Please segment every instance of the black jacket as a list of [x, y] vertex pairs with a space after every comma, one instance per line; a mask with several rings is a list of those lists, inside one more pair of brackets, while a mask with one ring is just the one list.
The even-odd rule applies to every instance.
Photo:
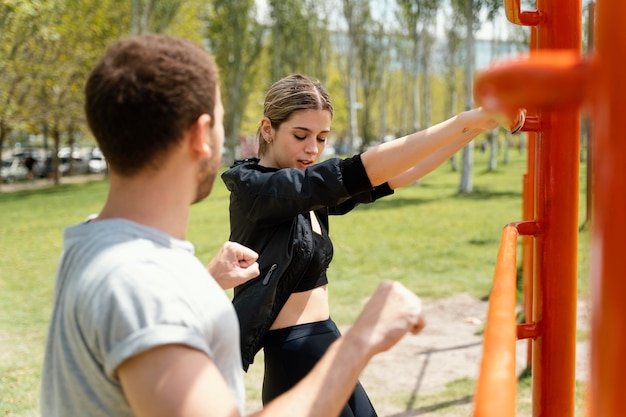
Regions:
[[310, 210], [315, 210], [320, 220], [328, 231], [328, 214], [345, 214], [361, 203], [370, 203], [378, 198], [394, 193], [387, 184], [372, 188], [359, 155], [344, 160], [335, 158], [313, 165], [305, 170], [268, 168], [258, 165], [258, 158], [239, 161], [221, 176], [230, 192], [230, 240], [243, 244], [259, 253], [260, 276], [235, 288], [233, 301], [240, 323], [240, 338], [243, 367], [246, 371], [262, 345], [264, 336], [300, 280], [310, 261], [313, 248], [311, 227], [307, 217]]

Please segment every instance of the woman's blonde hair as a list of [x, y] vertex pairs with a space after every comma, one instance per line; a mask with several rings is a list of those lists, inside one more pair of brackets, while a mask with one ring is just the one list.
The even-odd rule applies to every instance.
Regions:
[[[312, 79], [300, 74], [294, 74], [283, 78], [274, 83], [267, 92], [264, 103], [264, 116], [269, 119], [273, 128], [278, 129], [282, 123], [288, 119], [295, 112], [309, 109], [320, 110], [326, 110], [330, 112], [332, 118], [334, 111], [328, 94], [319, 81]], [[257, 132], [257, 138], [259, 146], [257, 155], [261, 156], [267, 151], [268, 143], [262, 138], [260, 126]]]

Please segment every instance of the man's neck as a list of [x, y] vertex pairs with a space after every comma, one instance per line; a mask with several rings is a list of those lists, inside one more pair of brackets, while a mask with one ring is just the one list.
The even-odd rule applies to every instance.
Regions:
[[187, 190], [179, 185], [172, 185], [170, 177], [157, 173], [151, 176], [143, 175], [131, 178], [121, 177], [111, 172], [109, 193], [104, 207], [96, 220], [101, 220], [113, 218], [122, 218], [157, 229], [169, 234], [178, 239], [185, 239], [186, 235], [190, 204]]

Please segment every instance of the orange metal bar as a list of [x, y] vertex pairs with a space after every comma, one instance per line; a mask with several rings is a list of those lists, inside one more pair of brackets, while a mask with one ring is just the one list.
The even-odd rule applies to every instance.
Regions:
[[[516, 325], [516, 281], [517, 267], [516, 256], [518, 234], [533, 236], [538, 234], [538, 224], [533, 221], [510, 223], [504, 228], [498, 254], [489, 304], [484, 337], [483, 352], [479, 378], [477, 383], [474, 415], [482, 417], [495, 416], [502, 417], [515, 416], [516, 375], [516, 340], [520, 331], [520, 327]], [[522, 334], [531, 332], [535, 329], [521, 327]], [[493, 386], [498, 387], [498, 395], [493, 396]]]
[[593, 161], [593, 187], [591, 253], [591, 348], [590, 417], [625, 416], [626, 410], [623, 389], [626, 366], [626, 264], [623, 257], [626, 237], [626, 169], [624, 161], [626, 153], [626, 141], [623, 134], [626, 111], [626, 79], [624, 72], [626, 61], [626, 32], [625, 28], [626, 4], [623, 0], [598, 0], [596, 6], [596, 41], [595, 48], [597, 71], [594, 77], [595, 87], [592, 97]]
[[541, 128], [541, 121], [539, 117], [537, 116], [530, 116], [526, 115], [525, 120], [522, 128], [521, 131], [528, 132], [536, 132], [540, 130]]
[[[498, 254], [489, 304], [484, 337], [482, 360], [475, 396], [475, 407], [474, 416], [481, 417], [493, 416], [506, 417], [515, 417], [516, 377], [516, 312], [516, 254], [518, 230], [515, 224], [509, 224], [504, 228]], [[493, 387], [498, 387], [498, 394], [494, 395]]]
[[[483, 71], [474, 85], [474, 94], [476, 98], [480, 98], [482, 106], [493, 111], [505, 111], [512, 112], [521, 106], [531, 107], [541, 112], [556, 107], [577, 109], [584, 98], [589, 94], [590, 84], [586, 76], [588, 72], [588, 65], [580, 60], [580, 52], [575, 49], [557, 50], [540, 49], [535, 52], [530, 56], [500, 64]], [[547, 126], [542, 125], [544, 133]]]
[[534, 339], [538, 337], [541, 333], [540, 326], [536, 323], [528, 323], [524, 324], [519, 324], [517, 327], [517, 340], [530, 339]]
[[537, 11], [521, 11], [521, 0], [505, 0], [505, 4], [504, 4], [506, 16], [509, 21], [517, 25], [530, 26], [535, 26], [541, 22], [541, 14]]
[[[522, 304], [525, 322], [528, 323], [532, 321], [533, 278], [534, 274], [533, 263], [534, 239], [525, 235], [522, 239], [522, 291], [523, 297]], [[529, 169], [523, 176], [522, 220], [534, 219], [534, 172], [532, 176]], [[528, 150], [527, 163], [530, 169], [532, 159], [534, 168], [534, 159], [531, 153], [534, 152], [534, 145], [531, 152], [531, 140], [534, 144], [534, 134], [529, 132], [528, 139]], [[531, 366], [532, 356], [532, 340], [528, 340], [526, 356], [526, 367]], [[520, 339], [519, 325], [518, 327], [518, 339]]]
[[[536, 271], [534, 285], [533, 320], [541, 325], [542, 333], [533, 343], [532, 367], [533, 371], [532, 401], [534, 417], [574, 417], [575, 403], [576, 324], [577, 294], [578, 210], [579, 183], [580, 108], [573, 103], [563, 102], [562, 98], [567, 95], [574, 102], [580, 98], [579, 91], [588, 92], [587, 79], [580, 74], [588, 73], [588, 65], [574, 66], [554, 81], [548, 89], [560, 90], [558, 95], [553, 96], [550, 111], [537, 102], [543, 128], [537, 133], [536, 202], [536, 217], [540, 224], [542, 232], [535, 241], [535, 253]], [[578, 0], [537, 0], [537, 9], [541, 11], [543, 18], [541, 24], [537, 25], [539, 50], [558, 50], [552, 57], [566, 60], [563, 55], [570, 51], [580, 62], [582, 37], [582, 2]], [[564, 78], [570, 79], [571, 85], [561, 84]], [[542, 93], [539, 89], [534, 94]]]
[[[524, 176], [524, 191], [522, 205], [522, 219], [527, 221], [535, 219], [535, 206], [536, 178], [535, 174], [536, 160], [536, 132], [540, 130], [540, 120], [538, 116], [531, 119], [527, 114], [524, 125], [524, 131], [528, 132], [527, 137], [528, 141], [527, 148], [527, 170]], [[534, 269], [534, 239], [529, 236], [522, 237], [522, 254], [523, 306], [524, 316], [527, 323], [533, 321], [533, 285], [535, 272]], [[537, 50], [537, 31], [535, 27], [531, 28], [530, 43], [530, 54]], [[532, 352], [533, 340], [528, 340], [526, 358], [526, 365], [530, 368], [532, 361]], [[532, 108], [526, 109], [536, 114], [537, 110]], [[535, 335], [532, 339], [536, 339]]]

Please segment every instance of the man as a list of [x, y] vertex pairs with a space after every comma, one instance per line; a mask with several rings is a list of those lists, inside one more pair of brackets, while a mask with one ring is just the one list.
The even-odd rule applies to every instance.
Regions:
[[[244, 393], [236, 314], [224, 291], [259, 275], [255, 252], [230, 241], [205, 268], [193, 254], [193, 245], [185, 239], [190, 205], [209, 195], [219, 168], [223, 138], [223, 110], [218, 83], [218, 71], [213, 61], [197, 44], [160, 34], [129, 38], [112, 45], [90, 74], [85, 87], [87, 121], [110, 166], [110, 192], [100, 214], [84, 223], [65, 229], [64, 250], [58, 269], [52, 317], [46, 348], [42, 380], [41, 406], [43, 416], [238, 416], [244, 413]], [[338, 414], [370, 357], [394, 345], [408, 330], [416, 334], [423, 326], [420, 299], [398, 283], [385, 282], [380, 285], [353, 326], [329, 351], [304, 381], [254, 415], [265, 416], [330, 416]]]
[[36, 159], [33, 157], [32, 153], [29, 152], [26, 156], [24, 162], [28, 172], [27, 175], [29, 181], [34, 181], [34, 170], [35, 166], [37, 163]]

